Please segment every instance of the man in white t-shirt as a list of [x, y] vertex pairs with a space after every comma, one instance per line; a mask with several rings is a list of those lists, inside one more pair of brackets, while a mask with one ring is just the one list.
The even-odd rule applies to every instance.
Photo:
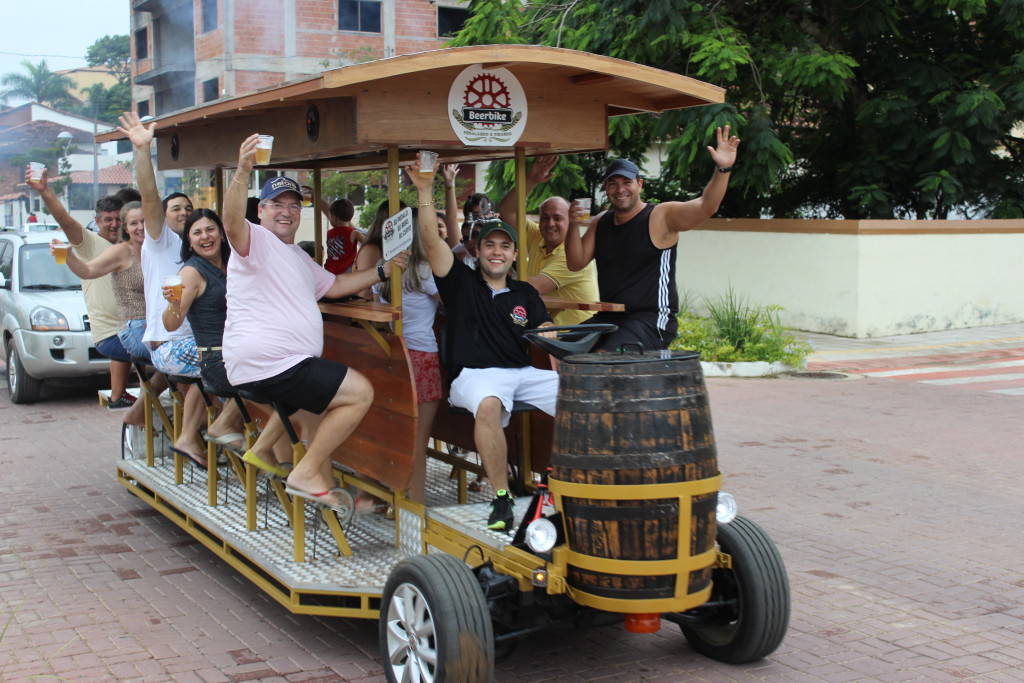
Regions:
[[[270, 178], [261, 191], [258, 226], [245, 220], [247, 193], [259, 135], [253, 134], [242, 143], [237, 169], [226, 193], [223, 220], [232, 251], [227, 273], [227, 315], [223, 343], [227, 376], [233, 385], [284, 405], [289, 413], [301, 410], [323, 415], [302, 461], [287, 475], [287, 492], [329, 507], [339, 508], [345, 500], [334, 479], [331, 454], [355, 430], [373, 402], [373, 387], [362, 374], [337, 362], [323, 359], [323, 323], [317, 299], [343, 297], [371, 287], [375, 282], [386, 279], [390, 264], [374, 269], [334, 275], [320, 266], [294, 243], [302, 211], [300, 185], [286, 177]], [[407, 263], [407, 253], [397, 255], [393, 261], [404, 269]]]

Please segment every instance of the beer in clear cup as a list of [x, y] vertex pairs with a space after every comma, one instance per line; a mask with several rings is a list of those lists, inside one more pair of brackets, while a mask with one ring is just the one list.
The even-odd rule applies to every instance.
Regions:
[[302, 206], [307, 207], [312, 206], [313, 202], [313, 189], [307, 186], [301, 186], [302, 200]]
[[271, 155], [274, 142], [274, 136], [260, 134], [258, 140], [256, 150], [256, 165], [266, 165], [270, 163]]
[[180, 301], [182, 294], [182, 278], [178, 275], [173, 275], [165, 277], [164, 286], [172, 288], [172, 296], [174, 301]]
[[430, 151], [422, 150], [418, 152], [419, 164], [419, 172], [421, 176], [431, 176], [435, 174], [438, 158], [438, 154]]
[[589, 222], [591, 215], [591, 206], [592, 200], [589, 198], [581, 198], [573, 200], [575, 205], [579, 210], [578, 213], [578, 221], [582, 223], [585, 222]]
[[66, 243], [62, 243], [58, 244], [54, 244], [52, 247], [56, 263], [62, 265], [66, 264], [68, 251], [69, 251], [70, 245]]
[[41, 179], [43, 172], [46, 168], [45, 164], [38, 162], [29, 162], [30, 179], [35, 182], [37, 182]]

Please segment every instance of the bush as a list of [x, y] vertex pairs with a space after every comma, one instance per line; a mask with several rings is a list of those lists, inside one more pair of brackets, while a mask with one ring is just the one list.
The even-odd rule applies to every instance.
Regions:
[[703, 361], [728, 362], [754, 361], [781, 362], [794, 367], [801, 367], [813, 348], [806, 342], [798, 340], [791, 330], [783, 326], [779, 320], [779, 312], [784, 309], [777, 305], [759, 306], [749, 304], [746, 298], [738, 296], [731, 287], [726, 295], [716, 300], [703, 299], [708, 312], [704, 317], [691, 310], [689, 296], [684, 297], [678, 318], [679, 331], [669, 348], [699, 352]]

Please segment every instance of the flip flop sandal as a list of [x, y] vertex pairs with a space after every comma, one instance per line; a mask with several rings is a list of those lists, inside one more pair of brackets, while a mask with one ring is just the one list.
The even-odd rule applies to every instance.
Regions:
[[187, 459], [192, 462], [195, 466], [204, 471], [208, 471], [208, 468], [207, 464], [200, 461], [194, 456], [186, 451], [174, 447], [170, 447], [171, 452]]
[[[317, 505], [330, 509], [337, 513], [341, 523], [346, 525], [352, 517], [354, 510], [354, 499], [348, 491], [342, 488], [334, 488], [318, 493], [310, 492], [296, 488], [286, 482], [285, 491], [290, 495], [306, 499]], [[338, 497], [331, 502], [329, 498], [332, 494]]]
[[226, 446], [244, 442], [245, 436], [240, 433], [231, 433], [223, 435], [219, 437], [212, 437], [207, 433], [203, 433], [204, 439], [207, 441], [219, 446]]
[[251, 450], [247, 450], [242, 456], [242, 460], [273, 476], [280, 478], [286, 477], [290, 472], [290, 468], [280, 465], [273, 465], [265, 461], [258, 456]]

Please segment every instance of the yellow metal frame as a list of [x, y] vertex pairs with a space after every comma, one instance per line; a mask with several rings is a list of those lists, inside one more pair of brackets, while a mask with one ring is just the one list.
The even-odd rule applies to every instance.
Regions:
[[[291, 589], [265, 572], [257, 570], [259, 564], [235, 546], [218, 537], [204, 525], [185, 511], [142, 484], [119, 468], [118, 479], [129, 491], [148, 503], [239, 572], [284, 607], [293, 613], [321, 616], [376, 619], [380, 616], [380, 595], [367, 592], [356, 592]], [[347, 597], [358, 603], [358, 607], [341, 607], [305, 604], [304, 597], [326, 595]]]
[[[549, 478], [548, 486], [555, 500], [556, 509], [564, 510], [563, 497], [606, 500], [646, 500], [675, 498], [679, 500], [679, 528], [676, 558], [668, 560], [622, 560], [597, 557], [576, 552], [563, 545], [554, 550], [548, 568], [548, 593], [564, 593], [579, 604], [607, 611], [625, 613], [671, 612], [684, 611], [704, 603], [710, 598], [711, 586], [694, 593], [687, 593], [689, 572], [715, 566], [720, 560], [717, 548], [693, 556], [689, 554], [692, 517], [692, 497], [718, 492], [721, 482], [721, 474], [712, 477], [693, 481], [635, 485], [611, 485], [575, 483]], [[627, 576], [676, 574], [676, 582], [673, 597], [635, 600], [612, 598], [595, 595], [569, 585], [567, 579], [569, 565], [583, 569]]]

